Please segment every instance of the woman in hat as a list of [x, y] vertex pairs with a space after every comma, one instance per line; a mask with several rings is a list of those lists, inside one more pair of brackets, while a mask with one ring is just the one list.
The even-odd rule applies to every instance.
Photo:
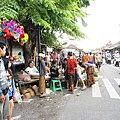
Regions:
[[39, 85], [40, 97], [45, 97], [46, 95], [46, 86], [45, 81], [46, 69], [44, 59], [45, 55], [43, 53], [39, 53], [39, 74], [40, 76]]

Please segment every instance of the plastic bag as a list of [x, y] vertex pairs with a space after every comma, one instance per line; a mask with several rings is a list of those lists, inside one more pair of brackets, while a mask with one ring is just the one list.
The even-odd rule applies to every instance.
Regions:
[[15, 96], [15, 101], [14, 102], [18, 103], [22, 103], [22, 99], [20, 93], [16, 91]]

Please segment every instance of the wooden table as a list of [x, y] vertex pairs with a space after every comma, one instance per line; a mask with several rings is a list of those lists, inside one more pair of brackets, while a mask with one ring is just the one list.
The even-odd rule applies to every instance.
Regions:
[[[16, 83], [18, 83], [19, 91], [20, 89], [20, 94], [22, 94], [23, 87], [24, 89], [27, 85], [28, 86], [33, 83], [38, 83], [39, 82], [39, 78], [33, 78], [28, 82], [26, 82], [22, 80], [16, 79], [15, 80]], [[45, 77], [46, 81], [50, 80], [50, 77], [46, 76], [48, 77]]]

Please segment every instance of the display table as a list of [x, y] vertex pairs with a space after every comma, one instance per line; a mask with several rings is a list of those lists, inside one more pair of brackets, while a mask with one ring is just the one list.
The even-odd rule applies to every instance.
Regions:
[[[32, 79], [28, 82], [22, 81], [24, 80], [15, 79], [15, 83], [18, 83], [19, 91], [20, 89], [20, 94], [22, 94], [22, 91], [26, 86], [27, 88], [30, 84], [39, 82], [39, 78], [30, 78]], [[47, 81], [51, 79], [50, 78], [49, 76], [45, 76], [45, 80]]]

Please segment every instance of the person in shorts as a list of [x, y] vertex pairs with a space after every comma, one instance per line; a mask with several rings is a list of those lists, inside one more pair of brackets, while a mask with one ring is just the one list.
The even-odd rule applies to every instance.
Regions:
[[74, 92], [74, 86], [75, 74], [75, 70], [77, 66], [76, 60], [73, 58], [72, 53], [73, 52], [70, 52], [68, 53], [67, 66], [68, 80], [68, 81], [72, 95]]

